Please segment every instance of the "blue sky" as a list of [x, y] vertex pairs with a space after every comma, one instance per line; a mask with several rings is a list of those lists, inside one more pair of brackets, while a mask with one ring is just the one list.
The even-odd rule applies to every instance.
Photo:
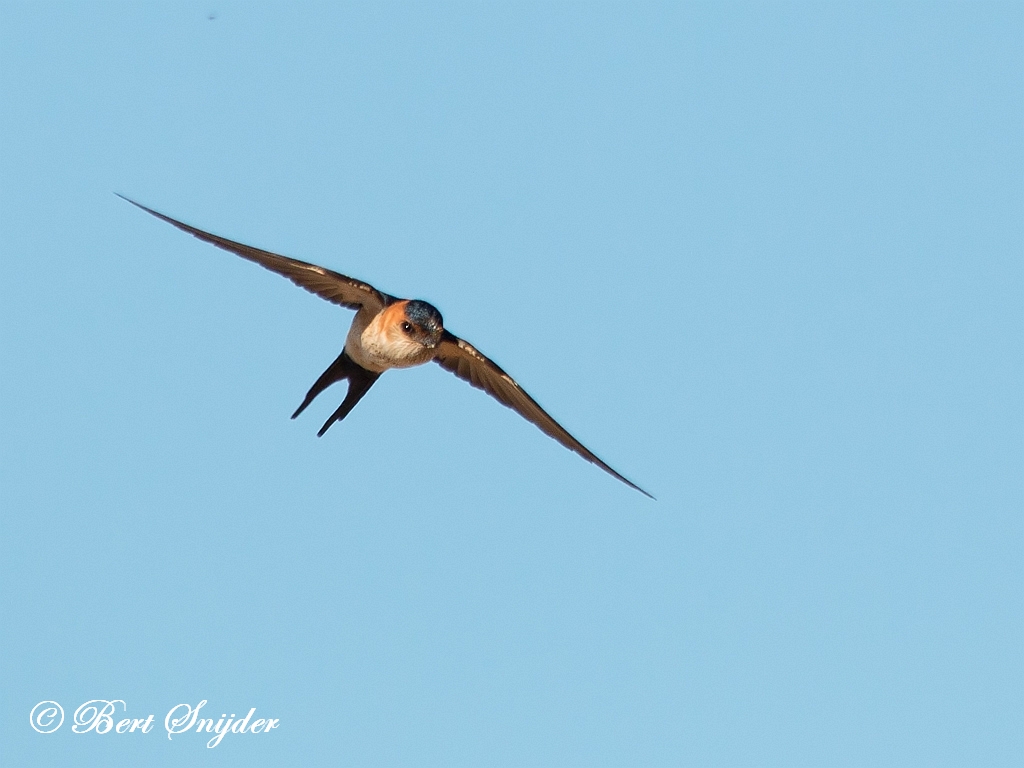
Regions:
[[[1024, 374], [1024, 134], [1024, 15], [1019, 4], [17, 4], [0, 3], [0, 351], [1, 739], [4, 765], [67, 765], [1009, 765], [1024, 762]], [[344, 395], [332, 388], [295, 422], [287, 418], [342, 345], [350, 315], [235, 257], [194, 240], [115, 198], [115, 191], [227, 237], [321, 264], [438, 306], [450, 328], [494, 358], [591, 449], [659, 498], [649, 502], [435, 365], [386, 375], [343, 423], [318, 440], [315, 431]], [[275, 732], [231, 737], [212, 750], [194, 733], [167, 739], [161, 723], [172, 706], [206, 699], [212, 711], [280, 718]], [[130, 717], [156, 716], [151, 734], [71, 734], [72, 711], [90, 699], [124, 699]], [[31, 730], [28, 712], [42, 699], [60, 702], [69, 722], [49, 736]]]

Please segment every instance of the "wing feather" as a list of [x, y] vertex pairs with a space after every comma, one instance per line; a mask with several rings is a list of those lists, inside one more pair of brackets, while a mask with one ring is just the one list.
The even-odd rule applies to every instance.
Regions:
[[200, 239], [260, 265], [287, 278], [297, 285], [333, 303], [355, 310], [365, 307], [374, 312], [393, 302], [394, 298], [366, 283], [313, 264], [272, 253], [206, 232], [165, 215], [123, 196], [117, 195], [128, 202], [158, 218]]
[[441, 366], [475, 387], [481, 389], [501, 403], [515, 411], [565, 447], [598, 466], [622, 482], [653, 499], [654, 497], [612, 468], [588, 449], [559, 424], [511, 377], [497, 365], [466, 341], [447, 332], [438, 347], [435, 359]]

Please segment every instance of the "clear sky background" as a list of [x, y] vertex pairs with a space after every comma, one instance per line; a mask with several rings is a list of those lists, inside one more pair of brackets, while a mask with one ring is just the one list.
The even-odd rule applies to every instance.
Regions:
[[[0, 5], [0, 450], [0, 666], [0, 763], [11, 766], [131, 765], [998, 766], [1024, 762], [1024, 268], [1024, 13], [1020, 4], [284, 4], [212, 3]], [[287, 417], [341, 347], [351, 314], [131, 208], [114, 191], [231, 238], [315, 262], [439, 306], [449, 327], [493, 357], [585, 444], [659, 498], [654, 503], [588, 464], [436, 365], [386, 375], [346, 421], [318, 440], [315, 431], [344, 395], [340, 385], [293, 422]], [[56, 699], [68, 712], [94, 698], [125, 700], [131, 717], [208, 699], [208, 711], [281, 718], [279, 731], [231, 738], [209, 751], [200, 736], [34, 733], [27, 717], [36, 701]]]

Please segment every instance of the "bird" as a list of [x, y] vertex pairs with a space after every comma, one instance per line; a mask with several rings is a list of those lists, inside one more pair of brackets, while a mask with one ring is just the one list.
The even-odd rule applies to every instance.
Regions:
[[652, 495], [614, 469], [583, 445], [543, 409], [512, 377], [468, 342], [448, 331], [437, 308], [424, 300], [399, 298], [379, 290], [367, 283], [314, 264], [283, 256], [234, 241], [191, 226], [115, 192], [119, 198], [197, 238], [255, 263], [288, 279], [300, 287], [332, 303], [356, 311], [342, 351], [313, 384], [291, 418], [296, 419], [317, 396], [333, 384], [343, 380], [348, 380], [348, 391], [343, 401], [317, 432], [321, 438], [332, 425], [344, 419], [385, 371], [416, 366], [432, 361], [515, 411], [550, 437], [628, 486], [653, 499]]

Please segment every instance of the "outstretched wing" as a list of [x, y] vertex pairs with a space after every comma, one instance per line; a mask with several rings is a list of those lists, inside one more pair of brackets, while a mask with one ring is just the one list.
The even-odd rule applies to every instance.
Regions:
[[268, 252], [209, 233], [169, 217], [121, 195], [117, 195], [126, 201], [185, 232], [260, 265], [287, 278], [297, 285], [333, 303], [355, 310], [365, 307], [374, 313], [394, 301], [394, 297], [377, 290], [373, 286], [319, 266]]
[[454, 336], [446, 331], [435, 357], [436, 362], [473, 386], [483, 390], [504, 405], [511, 408], [567, 448], [575, 452], [585, 459], [595, 464], [619, 480], [650, 498], [654, 497], [613, 469], [578, 441], [537, 404], [507, 373], [463, 339]]

